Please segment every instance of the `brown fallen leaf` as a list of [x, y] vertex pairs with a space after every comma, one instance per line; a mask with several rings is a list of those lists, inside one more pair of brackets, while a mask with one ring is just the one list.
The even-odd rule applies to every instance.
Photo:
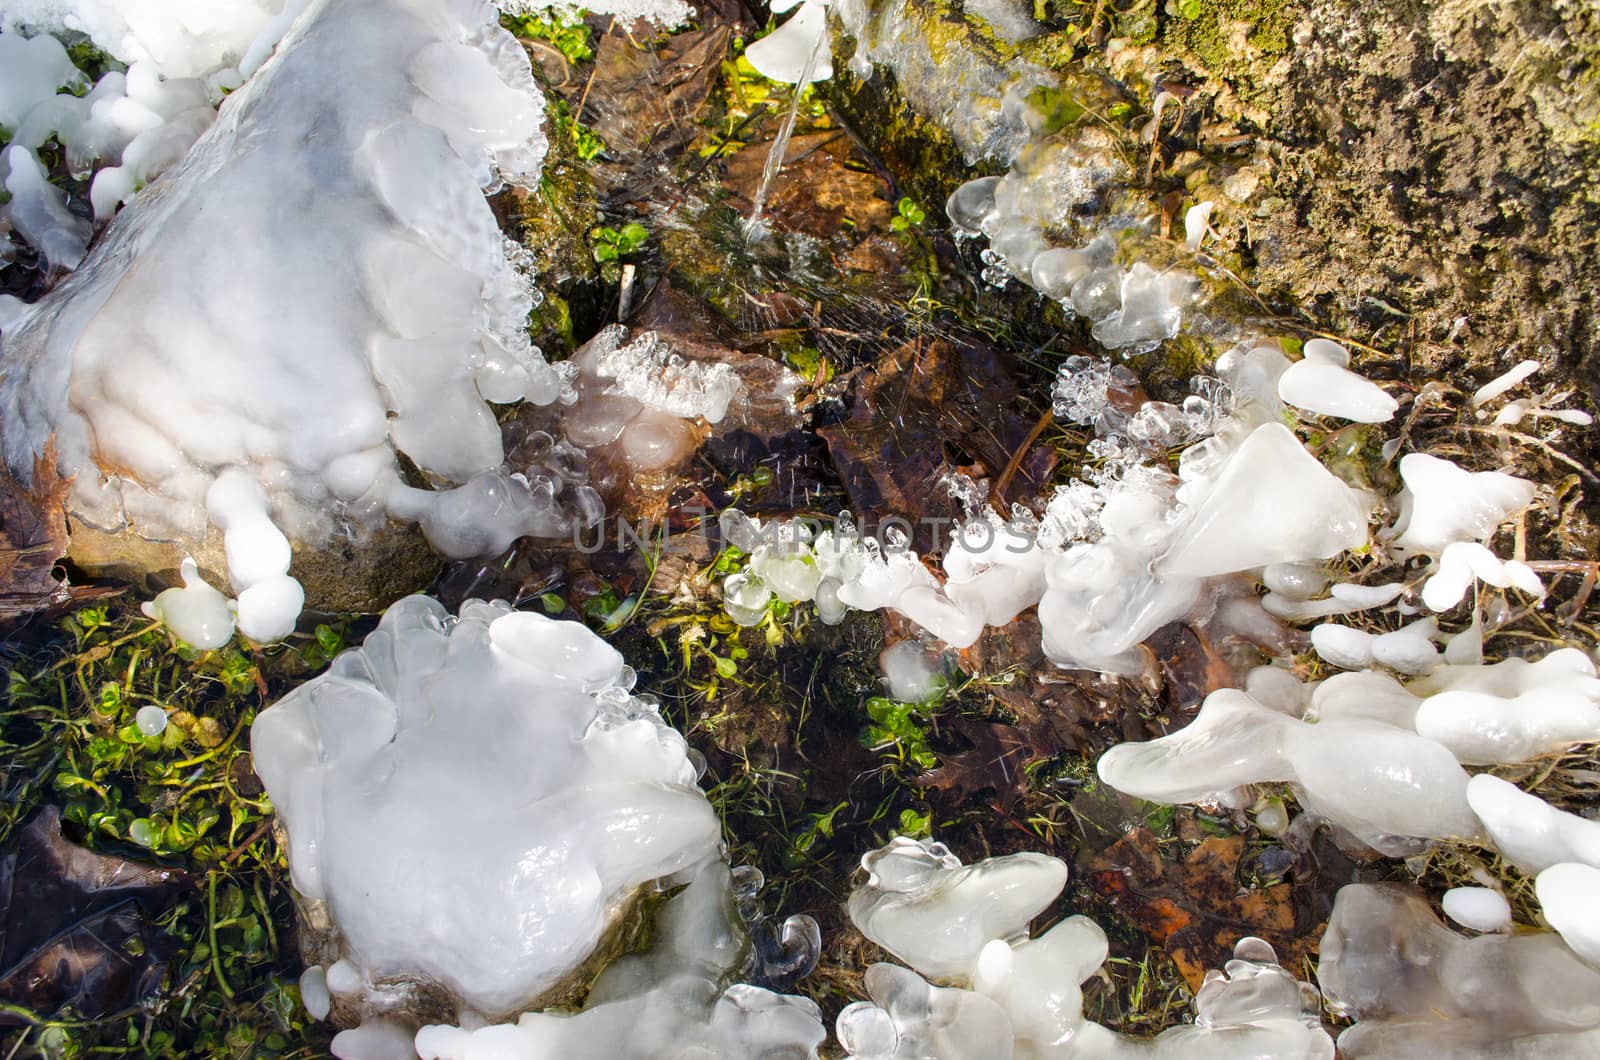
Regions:
[[[48, 1018], [66, 1009], [85, 1019], [101, 1019], [134, 1007], [158, 985], [177, 942], [157, 925], [157, 919], [190, 883], [188, 874], [93, 852], [68, 841], [61, 833], [59, 810], [47, 805], [18, 833], [11, 850], [0, 858], [0, 1001]], [[0, 1025], [15, 1020], [0, 1011]]]
[[[803, 232], [826, 240], [848, 229], [854, 235], [886, 231], [893, 214], [887, 183], [877, 174], [848, 166], [845, 162], [856, 149], [848, 135], [838, 129], [793, 136], [785, 151], [782, 168], [774, 178], [766, 201], [766, 212], [781, 229]], [[726, 159], [724, 184], [733, 194], [733, 207], [746, 216], [753, 207], [755, 193], [763, 179], [773, 142], [749, 145]]]
[[700, 130], [699, 124], [733, 34], [729, 25], [712, 25], [672, 36], [653, 49], [642, 47], [623, 32], [606, 33], [598, 41], [592, 78], [577, 93], [585, 105], [581, 118], [605, 141], [609, 151], [620, 156], [649, 153], [671, 155], [681, 151]]
[[[1018, 413], [1018, 392], [1009, 362], [1001, 353], [975, 343], [936, 338], [912, 340], [885, 354], [875, 363], [857, 371], [851, 386], [853, 404], [847, 420], [816, 431], [826, 440], [856, 513], [863, 513], [869, 533], [891, 515], [910, 521], [914, 546], [921, 552], [944, 543], [944, 531], [961, 512], [958, 504], [941, 485], [947, 473], [962, 472], [974, 478], [997, 478], [1029, 435], [1035, 418]], [[1005, 501], [1019, 500], [1043, 491], [1057, 456], [1051, 445], [1035, 444], [1006, 488]]]
[[950, 726], [973, 745], [970, 750], [939, 755], [940, 765], [917, 778], [917, 784], [943, 791], [959, 801], [992, 789], [996, 805], [1006, 810], [1024, 793], [1026, 786], [1025, 768], [1031, 763], [1054, 756], [1063, 749], [1048, 727], [1025, 729], [1011, 725], [958, 718]]
[[23, 483], [0, 466], [0, 622], [68, 606], [78, 600], [107, 594], [115, 590], [72, 587], [55, 575], [54, 567], [67, 552], [68, 536], [64, 504], [70, 492], [72, 480], [59, 475], [53, 438], [36, 457], [31, 483]]
[[1220, 968], [1230, 958], [1235, 943], [1244, 936], [1258, 936], [1272, 945], [1284, 967], [1298, 971], [1305, 959], [1315, 955], [1325, 921], [1308, 914], [1311, 907], [1297, 900], [1294, 883], [1280, 882], [1263, 887], [1246, 887], [1239, 882], [1239, 865], [1246, 846], [1244, 836], [1205, 838], [1177, 863], [1165, 860], [1153, 834], [1143, 827], [1131, 830], [1100, 854], [1089, 866], [1088, 885], [1169, 954], [1192, 990], [1199, 990], [1207, 969]]
[[1209, 693], [1220, 688], [1237, 687], [1234, 671], [1218, 653], [1204, 633], [1185, 623], [1171, 623], [1157, 630], [1146, 641], [1162, 676], [1162, 698], [1165, 709], [1175, 714], [1191, 716]]

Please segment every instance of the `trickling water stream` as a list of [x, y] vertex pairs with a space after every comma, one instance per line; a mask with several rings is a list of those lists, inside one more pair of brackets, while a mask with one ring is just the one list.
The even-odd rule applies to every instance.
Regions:
[[782, 168], [788, 145], [797, 121], [801, 102], [821, 59], [828, 47], [827, 36], [819, 37], [807, 59], [800, 78], [794, 87], [787, 112], [767, 155], [761, 181], [756, 191], [750, 215], [743, 227], [747, 240], [754, 241], [761, 239], [767, 233], [761, 221], [767, 197], [778, 174]]

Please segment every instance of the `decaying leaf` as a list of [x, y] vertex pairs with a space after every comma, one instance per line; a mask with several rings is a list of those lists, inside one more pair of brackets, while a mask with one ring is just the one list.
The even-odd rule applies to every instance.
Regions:
[[1009, 725], [962, 718], [954, 721], [951, 726], [972, 745], [971, 750], [939, 755], [941, 765], [917, 778], [917, 783], [946, 792], [955, 799], [962, 800], [985, 790], [993, 790], [996, 804], [1008, 809], [1026, 788], [1025, 768], [1033, 762], [1053, 756], [1063, 749], [1049, 728], [1025, 729]]
[[[893, 212], [886, 183], [877, 175], [845, 164], [856, 147], [843, 131], [830, 130], [793, 137], [786, 146], [783, 166], [773, 180], [766, 201], [767, 214], [783, 229], [804, 232], [822, 239], [832, 237], [849, 228], [854, 234], [887, 230]], [[725, 161], [725, 185], [733, 194], [733, 206], [746, 215], [753, 207], [754, 196], [763, 179], [773, 142], [744, 147]]]
[[[995, 351], [974, 343], [935, 338], [910, 341], [884, 355], [852, 380], [853, 407], [846, 422], [817, 430], [828, 444], [856, 512], [898, 516], [912, 522], [914, 546], [925, 551], [935, 544], [935, 522], [960, 516], [959, 506], [942, 484], [948, 474], [959, 471], [975, 479], [999, 477], [1030, 434], [1032, 423], [1015, 410], [1017, 390], [1008, 361]], [[1008, 485], [1006, 502], [1042, 492], [1057, 455], [1049, 445], [1033, 445]]]
[[615, 153], [652, 152], [670, 154], [682, 149], [700, 130], [699, 121], [728, 47], [732, 29], [725, 25], [713, 25], [672, 36], [652, 50], [641, 47], [622, 32], [607, 33], [599, 39], [592, 80], [578, 92], [586, 104], [582, 117]]
[[59, 475], [53, 440], [36, 457], [31, 484], [24, 484], [0, 467], [0, 622], [63, 606], [87, 595], [100, 595], [103, 591], [74, 589], [54, 575], [55, 564], [67, 553], [68, 535], [64, 506], [72, 481]]
[[1162, 677], [1162, 699], [1166, 710], [1177, 714], [1192, 715], [1210, 692], [1221, 688], [1236, 687], [1238, 682], [1233, 671], [1202, 632], [1185, 623], [1170, 623], [1156, 631], [1146, 642]]
[[[47, 805], [18, 833], [10, 851], [0, 861], [0, 1001], [48, 1017], [66, 1009], [85, 1019], [101, 1019], [133, 1007], [158, 985], [176, 943], [156, 925], [156, 919], [190, 883], [186, 873], [89, 851], [63, 838], [58, 809]], [[0, 1025], [9, 1021], [0, 1011]]]
[[1297, 970], [1308, 956], [1314, 956], [1325, 924], [1325, 914], [1296, 899], [1295, 886], [1286, 881], [1251, 888], [1240, 884], [1239, 870], [1246, 843], [1244, 836], [1204, 838], [1181, 862], [1165, 861], [1152, 832], [1137, 827], [1101, 853], [1090, 865], [1089, 885], [1170, 955], [1191, 989], [1199, 990], [1207, 968], [1219, 968], [1229, 959], [1235, 943], [1244, 936], [1257, 936], [1272, 944], [1283, 966]]

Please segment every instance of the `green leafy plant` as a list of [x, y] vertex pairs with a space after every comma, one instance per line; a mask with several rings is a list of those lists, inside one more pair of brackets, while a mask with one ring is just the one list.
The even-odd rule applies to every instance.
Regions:
[[924, 770], [933, 769], [939, 762], [929, 746], [926, 730], [916, 714], [918, 708], [916, 704], [901, 702], [884, 697], [870, 697], [864, 705], [871, 722], [861, 735], [862, 746], [888, 754], [901, 763], [906, 763]]
[[637, 222], [630, 222], [619, 228], [600, 226], [592, 229], [589, 234], [594, 259], [599, 264], [615, 263], [633, 254], [645, 244], [649, 237], [649, 230]]
[[594, 55], [589, 28], [578, 13], [571, 11], [558, 12], [552, 8], [523, 15], [502, 15], [502, 25], [515, 35], [524, 38], [544, 41], [552, 46], [570, 63], [574, 65], [591, 59]]
[[890, 222], [890, 229], [894, 232], [906, 232], [914, 228], [919, 228], [924, 224], [926, 217], [925, 211], [913, 200], [908, 197], [903, 197], [897, 202], [896, 215]]
[[[4, 800], [0, 804], [0, 842], [5, 840], [44, 801], [59, 805], [65, 839], [109, 854], [159, 862], [188, 873], [192, 888], [133, 941], [168, 937], [175, 951], [160, 989], [133, 1015], [87, 1022], [64, 1015], [38, 1012], [9, 1044], [13, 1055], [75, 1057], [98, 1053], [151, 1057], [216, 1056], [310, 1056], [324, 1048], [326, 1038], [300, 1007], [287, 943], [295, 918], [284, 861], [271, 832], [272, 807], [249, 766], [248, 729], [262, 705], [323, 667], [346, 645], [347, 625], [333, 622], [269, 650], [194, 650], [136, 611], [96, 605], [62, 620], [26, 660], [11, 667], [0, 708], [0, 760], [6, 761]], [[158, 706], [168, 719], [161, 732], [147, 736], [134, 720], [140, 709]]]

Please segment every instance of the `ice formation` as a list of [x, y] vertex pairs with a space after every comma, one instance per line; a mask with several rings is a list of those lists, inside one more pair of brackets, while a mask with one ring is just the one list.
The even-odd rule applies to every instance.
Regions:
[[[39, 253], [44, 268], [76, 268], [84, 256], [92, 226], [67, 210], [63, 194], [49, 183], [35, 153], [50, 139], [61, 145], [69, 173], [85, 180], [93, 172], [90, 199], [96, 221], [104, 221], [138, 189], [178, 162], [212, 122], [223, 91], [237, 87], [271, 48], [288, 23], [249, 0], [190, 6], [185, 13], [138, 3], [21, 4], [0, 18], [0, 126], [11, 135], [0, 169], [12, 201], [0, 210], [0, 218]], [[57, 39], [45, 31], [84, 31], [110, 54], [128, 63], [127, 69], [107, 72], [90, 88]]]
[[880, 665], [890, 697], [901, 702], [921, 703], [936, 699], [945, 691], [947, 684], [943, 674], [940, 653], [931, 650], [913, 640], [903, 640], [888, 647], [880, 654]]
[[626, 327], [613, 325], [602, 330], [574, 354], [576, 401], [562, 413], [562, 428], [568, 441], [589, 451], [610, 446], [634, 472], [660, 472], [682, 461], [692, 452], [700, 437], [695, 420], [714, 425], [724, 420], [743, 385], [732, 365], [715, 361], [686, 359], [655, 331], [644, 331], [630, 339]]
[[1456, 887], [1445, 892], [1441, 899], [1442, 910], [1449, 919], [1467, 928], [1480, 932], [1495, 932], [1509, 929], [1512, 923], [1512, 911], [1504, 895], [1496, 889], [1484, 887]]
[[1365, 423], [1382, 423], [1392, 419], [1399, 404], [1374, 383], [1349, 370], [1350, 354], [1342, 345], [1323, 339], [1310, 339], [1303, 345], [1303, 358], [1288, 367], [1278, 381], [1279, 396], [1287, 404], [1315, 413]]
[[870, 881], [850, 896], [850, 919], [868, 936], [912, 967], [880, 963], [869, 967], [864, 980], [871, 1000], [855, 1002], [839, 1013], [837, 1037], [854, 1060], [966, 1060], [973, 1057], [1108, 1060], [1139, 1057], [1230, 1060], [1243, 1056], [1331, 1060], [1334, 1046], [1320, 1026], [1318, 992], [1279, 967], [1270, 946], [1258, 939], [1242, 939], [1225, 972], [1210, 972], [1195, 1000], [1195, 1023], [1170, 1029], [1151, 1042], [1125, 1038], [1083, 1018], [1081, 983], [1093, 975], [1108, 956], [1106, 935], [1084, 916], [1068, 917], [1037, 938], [1028, 937], [1028, 922], [1054, 900], [1066, 882], [1067, 867], [1055, 858], [1023, 853], [964, 866], [941, 843], [901, 838], [862, 859]]
[[1396, 885], [1355, 884], [1340, 889], [1322, 945], [1318, 980], [1332, 1005], [1358, 1022], [1339, 1036], [1339, 1053], [1346, 1057], [1451, 1056], [1460, 1058], [1590, 1056], [1600, 1047], [1600, 971], [1584, 963], [1559, 937], [1548, 933], [1463, 937], [1443, 926], [1420, 894]]
[[749, 45], [744, 54], [753, 67], [763, 76], [775, 81], [792, 84], [827, 80], [834, 75], [827, 40], [827, 21], [828, 0], [777, 0], [770, 6], [773, 14], [782, 14], [798, 6], [794, 14], [773, 32]]
[[1579, 863], [1561, 863], [1541, 871], [1535, 879], [1535, 888], [1544, 918], [1561, 936], [1574, 953], [1593, 966], [1600, 967], [1600, 914], [1595, 905], [1596, 895], [1600, 895], [1600, 868]]
[[587, 0], [580, 4], [572, 0], [558, 0], [554, 3], [543, 0], [494, 0], [495, 6], [501, 11], [515, 15], [543, 12], [548, 9], [570, 15], [580, 12], [616, 16], [620, 21], [645, 20], [663, 28], [675, 27], [689, 20], [694, 15], [694, 9], [685, 0]]
[[254, 762], [288, 834], [294, 886], [306, 900], [324, 904], [343, 941], [345, 966], [327, 976], [333, 995], [365, 991], [367, 1013], [380, 1016], [386, 1000], [419, 980], [447, 991], [466, 1013], [506, 1017], [527, 1010], [581, 967], [641, 890], [716, 856], [721, 834], [681, 735], [664, 724], [652, 699], [631, 695], [632, 674], [616, 651], [582, 625], [471, 600], [454, 619], [435, 600], [413, 595], [392, 606], [361, 648], [342, 654], [327, 671], [260, 714], [251, 731]]
[[423, 1027], [415, 1038], [416, 1053], [425, 1060], [539, 1060], [550, 1057], [603, 1057], [607, 1060], [701, 1060], [715, 1058], [762, 1060], [802, 1060], [813, 1057], [826, 1034], [814, 1002], [731, 981], [747, 960], [749, 945], [736, 915], [728, 868], [718, 861], [702, 866], [687, 888], [670, 900], [658, 915], [655, 946], [648, 953], [619, 959], [608, 966], [592, 986], [582, 1010], [574, 1014], [530, 1012], [514, 1023], [470, 1029], [443, 1025]]
[[1323, 704], [1314, 724], [1258, 702], [1242, 691], [1224, 688], [1208, 696], [1195, 720], [1179, 731], [1151, 742], [1119, 744], [1102, 755], [1097, 767], [1101, 780], [1119, 791], [1159, 802], [1241, 801], [1230, 796], [1238, 788], [1266, 782], [1290, 782], [1306, 810], [1343, 827], [1369, 845], [1388, 852], [1408, 851], [1407, 838], [1474, 839], [1481, 831], [1466, 798], [1468, 776], [1446, 748], [1393, 719], [1334, 709], [1334, 703]]
[[[536, 482], [504, 472], [501, 435], [486, 399], [554, 402], [564, 382], [527, 341], [526, 318], [535, 296], [525, 261], [509, 252], [482, 192], [506, 180], [531, 184], [545, 153], [542, 99], [521, 46], [495, 24], [492, 9], [464, 0], [317, 0], [301, 14], [271, 60], [223, 103], [218, 120], [177, 168], [120, 214], [81, 268], [20, 316], [3, 336], [0, 429], [6, 462], [21, 475], [53, 431], [64, 471], [76, 475], [70, 506], [89, 525], [164, 540], [199, 538], [208, 527], [208, 493], [229, 470], [252, 476], [265, 492], [269, 520], [290, 538], [315, 544], [391, 517], [418, 522], [442, 550], [457, 556], [492, 550], [527, 532], [559, 533], [572, 521], [557, 495], [565, 484], [549, 475]], [[396, 455], [404, 454], [436, 490], [401, 483]], [[279, 629], [291, 595], [285, 589], [264, 604]], [[361, 91], [327, 91], [328, 70]]]
[[1489, 774], [1479, 774], [1468, 783], [1467, 798], [1499, 852], [1511, 863], [1527, 872], [1536, 874], [1556, 864], [1573, 862], [1600, 867], [1600, 822], [1559, 811], [1537, 796], [1525, 793], [1509, 782]]
[[[1053, 396], [1057, 417], [1092, 427], [1098, 437], [1089, 450], [1106, 461], [1090, 478], [1058, 489], [1041, 518], [1024, 511], [1005, 521], [977, 505], [952, 532], [937, 574], [891, 528], [882, 541], [862, 537], [846, 522], [817, 533], [798, 523], [763, 526], [738, 512], [723, 515], [727, 541], [752, 554], [750, 566], [724, 583], [724, 598], [737, 622], [755, 623], [773, 594], [787, 602], [817, 598], [857, 609], [895, 609], [953, 647], [969, 646], [987, 626], [1005, 625], [1026, 607], [1038, 604], [1045, 650], [1057, 664], [1125, 674], [1141, 672], [1147, 661], [1138, 645], [1160, 627], [1208, 605], [1210, 580], [1239, 572], [1325, 559], [1366, 543], [1370, 499], [1329, 472], [1275, 416], [1277, 378], [1287, 361], [1275, 347], [1248, 345], [1231, 352], [1219, 365], [1224, 380], [1202, 379], [1182, 406], [1136, 399], [1131, 372], [1103, 361], [1075, 356], [1063, 364]], [[1175, 475], [1154, 455], [1186, 443]], [[1230, 618], [1258, 630], [1272, 625], [1267, 615], [1251, 618], [1240, 611]]]
[[271, 40], [282, 33], [293, 13], [305, 6], [303, 0], [9, 0], [0, 22], [8, 32], [21, 28], [39, 32], [73, 31], [85, 34], [110, 55], [126, 64], [149, 63], [163, 78], [198, 78], [226, 66], [251, 68], [271, 46]]
[[1493, 665], [1448, 664], [1438, 659], [1426, 675], [1404, 685], [1382, 673], [1366, 670], [1335, 676], [1301, 694], [1260, 700], [1247, 691], [1223, 690], [1210, 694], [1196, 719], [1182, 730], [1150, 742], [1123, 744], [1106, 752], [1097, 769], [1110, 786], [1140, 797], [1166, 802], [1239, 801], [1229, 794], [1242, 786], [1273, 780], [1295, 784], [1305, 807], [1380, 849], [1403, 850], [1402, 838], [1476, 838], [1485, 831], [1498, 840], [1503, 831], [1513, 844], [1551, 842], [1564, 828], [1554, 821], [1545, 824], [1550, 840], [1536, 840], [1541, 826], [1532, 825], [1529, 839], [1518, 838], [1540, 816], [1507, 812], [1523, 799], [1491, 778], [1469, 780], [1460, 766], [1524, 762], [1581, 743], [1600, 742], [1600, 686], [1592, 659], [1577, 649], [1560, 649], [1534, 661], [1513, 658]]
[[1533, 501], [1534, 487], [1530, 482], [1499, 472], [1469, 472], [1449, 461], [1426, 453], [1407, 453], [1398, 464], [1405, 488], [1395, 497], [1400, 511], [1390, 532], [1394, 546], [1400, 549], [1437, 554], [1456, 541], [1484, 543], [1504, 520]]
[[1060, 860], [1036, 853], [1019, 853], [966, 866], [941, 843], [898, 837], [883, 848], [863, 855], [862, 864], [869, 880], [850, 894], [847, 907], [850, 918], [866, 937], [923, 974], [937, 980], [957, 980], [969, 975], [990, 940], [1025, 936], [1029, 923], [1050, 905], [1066, 883], [1067, 869]]
[[235, 626], [234, 611], [226, 597], [202, 578], [193, 557], [185, 557], [179, 570], [184, 585], [163, 590], [153, 601], [142, 604], [143, 613], [162, 622], [181, 640], [199, 649], [214, 649], [226, 644], [232, 637]]
[[[937, 54], [921, 29], [915, 0], [833, 0], [829, 9], [857, 44], [848, 64], [857, 77], [868, 78], [876, 64], [893, 72], [899, 90], [915, 110], [947, 130], [971, 163], [985, 158], [1008, 163], [1032, 138], [1027, 97], [1038, 88], [1055, 85], [1057, 79], [1038, 64], [1019, 60], [1000, 66], [959, 47]], [[1030, 20], [1020, 15], [1018, 30]]]

